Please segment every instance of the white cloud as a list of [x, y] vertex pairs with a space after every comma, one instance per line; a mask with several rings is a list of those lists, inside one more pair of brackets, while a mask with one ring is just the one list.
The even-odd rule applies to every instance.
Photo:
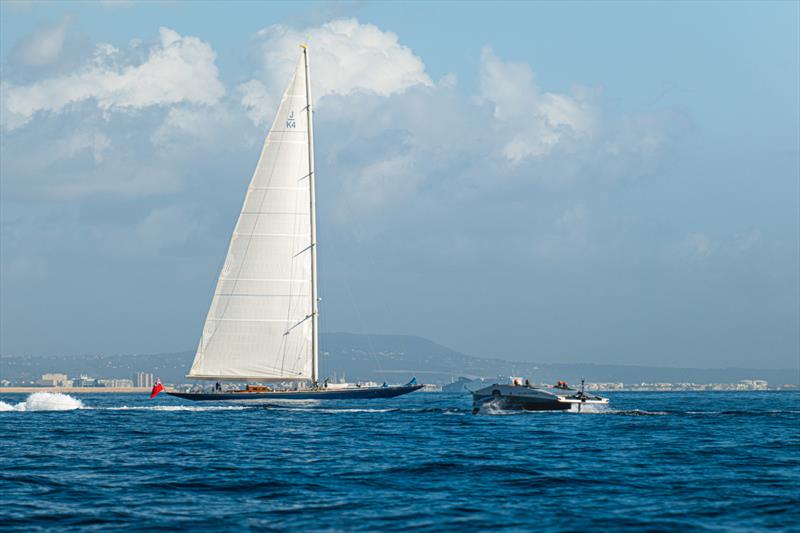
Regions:
[[196, 220], [192, 217], [187, 209], [181, 206], [167, 206], [152, 211], [135, 227], [134, 236], [142, 248], [157, 251], [169, 246], [185, 242], [193, 232], [197, 230], [199, 226]]
[[13, 53], [14, 60], [19, 63], [30, 66], [43, 66], [53, 62], [59, 58], [63, 50], [65, 37], [72, 20], [71, 16], [65, 15], [60, 23], [44, 27], [25, 38], [18, 44]]
[[537, 158], [547, 155], [558, 145], [567, 141], [583, 139], [593, 134], [597, 120], [597, 112], [591, 101], [589, 91], [577, 89], [573, 95], [554, 93], [542, 93], [537, 86], [534, 73], [527, 63], [500, 60], [489, 46], [483, 48], [481, 59], [481, 98], [493, 104], [495, 121], [494, 129], [503, 141], [502, 152], [507, 159], [517, 162], [530, 158]]
[[690, 233], [683, 239], [683, 248], [696, 257], [705, 258], [711, 256], [714, 250], [715, 246], [711, 239], [706, 235], [702, 233]]
[[578, 203], [572, 207], [565, 210], [560, 214], [556, 221], [556, 227], [561, 230], [569, 232], [582, 229], [586, 218], [586, 209], [582, 203]]
[[196, 104], [215, 104], [226, 92], [218, 77], [218, 70], [215, 64], [215, 54], [211, 46], [195, 37], [183, 36], [167, 28], [161, 28], [159, 42], [151, 48], [147, 59], [139, 65], [126, 64], [119, 51], [111, 45], [97, 45], [94, 62], [76, 73], [19, 86], [3, 83], [0, 103], [3, 117], [3, 125], [8, 131], [24, 125], [38, 112], [61, 112], [69, 105], [88, 100], [94, 100], [98, 108], [104, 111], [134, 109], [185, 102]]
[[657, 154], [670, 139], [674, 128], [670, 128], [670, 122], [675, 122], [675, 117], [667, 113], [661, 112], [625, 116], [621, 119], [616, 137], [607, 140], [604, 147], [607, 153], [613, 156], [622, 156], [632, 153], [638, 153], [648, 157]]
[[199, 109], [191, 107], [172, 107], [161, 124], [150, 137], [153, 144], [162, 145], [172, 142], [179, 143], [184, 143], [193, 138], [211, 142], [218, 138], [217, 133], [223, 131], [233, 118], [229, 109], [223, 105], [219, 105], [212, 108]]
[[111, 140], [105, 134], [98, 132], [92, 132], [77, 130], [70, 136], [58, 140], [55, 146], [56, 158], [70, 158], [88, 150], [91, 154], [96, 164], [103, 162], [104, 153], [111, 145]]
[[763, 236], [761, 231], [757, 229], [753, 229], [747, 232], [735, 235], [734, 239], [735, 243], [735, 248], [740, 252], [745, 252], [750, 250], [756, 246], [761, 242]]
[[725, 264], [732, 265], [742, 260], [747, 255], [762, 257], [766, 249], [764, 237], [761, 231], [757, 229], [731, 235], [717, 239], [713, 238], [702, 232], [689, 232], [679, 241], [666, 248], [667, 253], [686, 264], [693, 265], [702, 264], [713, 260], [716, 265]]
[[338, 203], [337, 217], [341, 221], [349, 221], [353, 215], [362, 215], [367, 212], [381, 209], [393, 203], [401, 201], [414, 193], [423, 174], [416, 170], [414, 158], [409, 154], [405, 154], [381, 160], [367, 166], [353, 178], [345, 181], [344, 200]]
[[[436, 195], [464, 198], [512, 188], [523, 182], [561, 184], [585, 178], [616, 179], [651, 169], [671, 137], [670, 116], [606, 116], [603, 112], [600, 91], [576, 86], [564, 93], [541, 90], [530, 64], [501, 60], [486, 46], [481, 57], [480, 86], [478, 98], [463, 93], [452, 73], [433, 83], [422, 60], [392, 33], [350, 18], [303, 29], [273, 25], [257, 33], [255, 47], [261, 75], [237, 87], [237, 96], [250, 121], [262, 127], [272, 121], [278, 101], [299, 58], [301, 41], [310, 43], [312, 88], [317, 102], [318, 159], [334, 172], [342, 206], [344, 198], [361, 215], [378, 216], [386, 205], [424, 198], [437, 202]], [[325, 137], [325, 131], [337, 131], [335, 137]]]
[[78, 175], [72, 175], [68, 173], [59, 177], [62, 181], [47, 183], [46, 194], [51, 197], [67, 199], [77, 199], [97, 195], [105, 195], [123, 197], [143, 197], [160, 195], [177, 192], [182, 186], [182, 176], [176, 171], [151, 165], [144, 165], [126, 169], [123, 163], [113, 163], [106, 166], [96, 167], [92, 171]]
[[272, 119], [277, 107], [277, 101], [269, 92], [264, 84], [258, 80], [252, 80], [243, 84], [239, 85], [237, 89], [241, 97], [241, 104], [247, 111], [248, 117], [256, 124], [267, 124]]
[[569, 257], [576, 258], [592, 251], [592, 241], [589, 237], [590, 229], [587, 223], [588, 213], [584, 204], [579, 202], [561, 211], [556, 218], [554, 223], [534, 227], [530, 232], [530, 241], [526, 241], [525, 248], [529, 248], [534, 258], [538, 261], [552, 261], [561, 260]]
[[[227, 98], [216, 67], [213, 48], [200, 40], [162, 27], [157, 43], [145, 44], [134, 38], [122, 51], [108, 44], [96, 44], [94, 59], [80, 69], [25, 85], [3, 84], [0, 104], [10, 145], [19, 149], [8, 166], [12, 194], [68, 199], [98, 196], [136, 197], [174, 194], [224, 155], [263, 142], [263, 126], [273, 118], [279, 96], [299, 58], [299, 42], [310, 43], [313, 89], [319, 106], [317, 157], [343, 210], [337, 218], [397, 216], [403, 211], [386, 206], [486, 202], [485, 194], [505, 195], [525, 182], [564, 182], [590, 175], [623, 174], [635, 165], [621, 163], [658, 153], [669, 140], [660, 119], [605, 117], [592, 91], [575, 88], [568, 94], [542, 91], [530, 64], [501, 60], [487, 47], [482, 53], [480, 100], [465, 93], [452, 73], [433, 83], [421, 58], [401, 42], [395, 34], [349, 18], [302, 29], [271, 25], [254, 37], [260, 76], [242, 84]], [[555, 233], [564, 233], [585, 214], [580, 204], [563, 213]], [[30, 121], [36, 126], [19, 128]]]
[[274, 112], [273, 106], [282, 92], [299, 56], [299, 43], [309, 44], [310, 61], [313, 70], [311, 78], [314, 97], [318, 101], [331, 94], [348, 95], [359, 93], [369, 93], [385, 96], [395, 95], [415, 86], [434, 86], [425, 69], [424, 63], [409, 47], [401, 45], [397, 35], [370, 24], [362, 24], [354, 19], [338, 19], [313, 28], [297, 29], [282, 25], [274, 25], [257, 32], [259, 58], [265, 79], [258, 81], [251, 81], [238, 87], [243, 95], [242, 104], [250, 110], [250, 117], [260, 123], [270, 119]]
[[83, 65], [26, 84], [0, 83], [0, 110], [5, 131], [2, 163], [6, 198], [62, 202], [66, 205], [92, 201], [97, 197], [128, 199], [169, 195], [183, 189], [188, 179], [197, 179], [198, 171], [208, 164], [209, 153], [217, 155], [228, 150], [240, 150], [252, 141], [252, 125], [237, 104], [230, 105], [224, 98], [225, 88], [218, 77], [214, 51], [209, 44], [162, 27], [156, 41], [145, 44], [132, 38], [129, 46], [121, 49], [101, 42], [88, 49], [95, 53]]
[[508, 120], [516, 117], [525, 112], [537, 98], [538, 90], [535, 83], [534, 73], [528, 64], [522, 62], [502, 61], [495, 56], [491, 48], [487, 46], [483, 48], [481, 56], [481, 86], [482, 96], [494, 104], [494, 117], [503, 120]]

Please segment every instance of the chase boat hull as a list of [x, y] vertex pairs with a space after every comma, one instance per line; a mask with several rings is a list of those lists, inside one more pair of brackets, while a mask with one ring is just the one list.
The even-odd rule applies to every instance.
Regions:
[[488, 407], [499, 410], [550, 411], [566, 411], [572, 409], [574, 405], [578, 411], [585, 404], [608, 405], [608, 399], [567, 388], [542, 388], [522, 385], [500, 384], [495, 384], [475, 391], [473, 391], [473, 414], [477, 414], [482, 409]]

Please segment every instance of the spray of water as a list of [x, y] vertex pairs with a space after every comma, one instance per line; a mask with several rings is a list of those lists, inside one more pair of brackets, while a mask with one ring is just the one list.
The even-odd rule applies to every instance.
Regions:
[[579, 408], [578, 404], [571, 404], [569, 412], [575, 413], [588, 414], [607, 414], [613, 411], [607, 404], [581, 404]]
[[38, 392], [29, 395], [25, 401], [15, 404], [11, 404], [0, 401], [0, 411], [15, 411], [19, 412], [34, 411], [67, 411], [84, 408], [81, 401], [68, 395], [60, 393]]
[[477, 414], [488, 415], [514, 415], [523, 413], [523, 411], [517, 410], [506, 410], [503, 405], [503, 401], [499, 399], [493, 399], [482, 403]]

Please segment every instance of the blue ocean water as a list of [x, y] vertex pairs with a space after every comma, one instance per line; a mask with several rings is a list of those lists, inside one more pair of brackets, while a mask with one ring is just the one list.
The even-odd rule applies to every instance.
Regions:
[[472, 415], [469, 396], [424, 393], [368, 402], [338, 401], [251, 407], [192, 403], [161, 395], [155, 400], [128, 394], [75, 395], [76, 399], [48, 396], [3, 395], [0, 410], [0, 529], [30, 531], [39, 529], [82, 530], [188, 528], [208, 530], [275, 529], [384, 530], [485, 528], [516, 530], [788, 530], [800, 528], [800, 392], [749, 393], [611, 393], [611, 408], [589, 413], [528, 413]]

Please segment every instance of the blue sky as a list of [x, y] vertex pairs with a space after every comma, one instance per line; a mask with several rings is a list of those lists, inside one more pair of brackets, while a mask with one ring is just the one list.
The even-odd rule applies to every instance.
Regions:
[[700, 366], [800, 367], [800, 9], [797, 3], [291, 3], [224, 3], [152, 2], [50, 3], [0, 3], [1, 124], [0, 353], [153, 352], [193, 349], [240, 202], [299, 39], [311, 43], [317, 127], [322, 323], [325, 330], [418, 334], [468, 353], [522, 360]]

